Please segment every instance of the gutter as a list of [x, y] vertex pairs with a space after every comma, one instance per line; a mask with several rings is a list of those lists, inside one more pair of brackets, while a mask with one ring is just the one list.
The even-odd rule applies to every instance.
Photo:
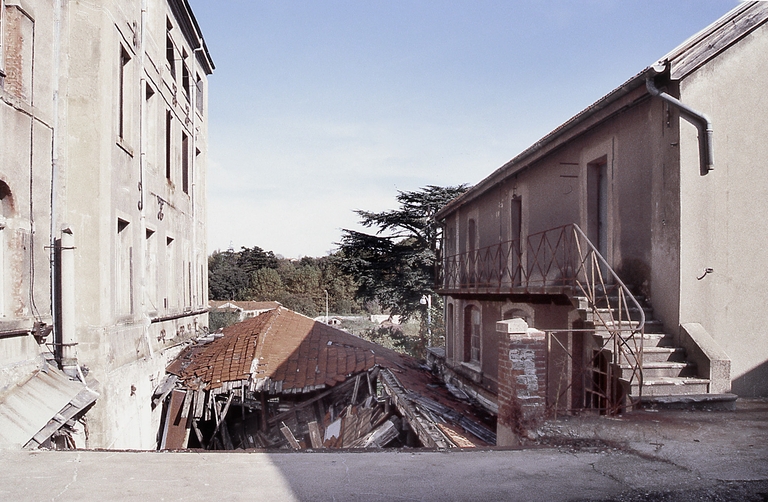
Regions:
[[683, 103], [665, 92], [663, 92], [656, 87], [652, 77], [646, 78], [646, 88], [651, 95], [659, 98], [673, 106], [679, 110], [680, 116], [696, 127], [698, 131], [700, 170], [700, 175], [704, 176], [714, 169], [713, 142], [713, 127], [711, 122], [707, 116]]

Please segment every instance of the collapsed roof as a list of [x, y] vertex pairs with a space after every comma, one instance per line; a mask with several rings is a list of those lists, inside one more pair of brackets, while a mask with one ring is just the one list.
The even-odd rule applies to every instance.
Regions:
[[[199, 447], [237, 447], [228, 429], [237, 429], [241, 448], [309, 445], [313, 447], [384, 446], [380, 442], [364, 439], [384, 425], [390, 433], [401, 416], [405, 428], [414, 432], [421, 445], [434, 447], [481, 446], [495, 443], [495, 434], [481, 423], [483, 419], [471, 403], [458, 401], [414, 358], [385, 348], [282, 307], [226, 328], [220, 336], [212, 335], [186, 350], [167, 368], [170, 378], [158, 389], [156, 403], [167, 399], [162, 448], [183, 448], [195, 443], [195, 436], [188, 442], [190, 429], [194, 431]], [[355, 418], [355, 432], [328, 436], [328, 430], [348, 422]], [[241, 409], [239, 421], [234, 414], [227, 414], [232, 405]], [[400, 417], [391, 422], [395, 409]]]

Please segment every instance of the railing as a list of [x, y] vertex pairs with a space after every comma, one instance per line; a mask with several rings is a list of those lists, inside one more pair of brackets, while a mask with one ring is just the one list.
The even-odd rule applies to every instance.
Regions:
[[[584, 316], [585, 321], [592, 324], [592, 329], [570, 329], [569, 332], [586, 331], [600, 335], [598, 345], [586, 365], [599, 381], [589, 383], [584, 387], [601, 403], [598, 407], [614, 413], [623, 405], [627, 392], [618, 382], [620, 377], [630, 388], [637, 383], [638, 399], [642, 394], [642, 356], [645, 315], [641, 305], [580, 228], [575, 223], [530, 235], [522, 247], [518, 241], [510, 241], [442, 258], [438, 276], [439, 289], [446, 294], [565, 294], [572, 299]], [[610, 362], [606, 364], [606, 350], [610, 351]], [[614, 374], [623, 368], [628, 375]], [[569, 391], [571, 383], [562, 392]]]

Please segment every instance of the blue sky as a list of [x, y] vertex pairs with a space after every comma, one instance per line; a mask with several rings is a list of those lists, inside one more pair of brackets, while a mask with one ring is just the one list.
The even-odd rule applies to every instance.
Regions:
[[377, 0], [331, 1], [189, 0], [217, 68], [209, 80], [208, 246], [210, 250], [258, 246], [287, 257], [322, 256], [333, 250], [343, 228], [359, 228], [353, 209], [380, 210], [394, 208], [396, 190], [414, 190], [427, 185], [475, 184], [544, 135], [739, 4], [737, 0], [467, 0], [423, 1]]

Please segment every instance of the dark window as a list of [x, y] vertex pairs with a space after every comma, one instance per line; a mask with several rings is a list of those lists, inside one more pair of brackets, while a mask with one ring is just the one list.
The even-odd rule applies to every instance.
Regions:
[[169, 66], [170, 72], [173, 79], [177, 78], [176, 77], [175, 58], [175, 49], [171, 35], [172, 25], [168, 19], [167, 24], [166, 47], [166, 59]]
[[130, 56], [125, 49], [121, 46], [120, 57], [119, 86], [119, 116], [118, 133], [119, 137], [124, 139], [126, 134], [126, 112], [127, 108], [126, 104], [127, 94], [127, 77], [128, 65], [130, 61]]
[[171, 181], [172, 153], [171, 137], [172, 121], [172, 116], [170, 111], [166, 111], [165, 151], [166, 155], [165, 162], [165, 166], [166, 178]]
[[186, 63], [186, 56], [182, 63], [182, 86], [185, 97], [190, 101], [191, 85], [191, 78], [189, 69]]
[[181, 145], [182, 149], [182, 188], [185, 193], [189, 194], [189, 140], [188, 136], [184, 133], [182, 133], [182, 141]]
[[480, 340], [481, 322], [479, 309], [473, 306], [467, 306], [464, 310], [464, 341], [463, 346], [464, 350], [463, 359], [466, 362], [479, 363], [480, 359]]

